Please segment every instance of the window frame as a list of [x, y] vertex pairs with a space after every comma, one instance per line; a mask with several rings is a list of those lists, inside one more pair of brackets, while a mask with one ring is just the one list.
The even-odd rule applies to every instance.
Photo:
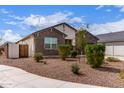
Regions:
[[[54, 37], [44, 37], [44, 48], [48, 50], [57, 50], [58, 40], [58, 38]], [[56, 39], [56, 48], [53, 48], [53, 44], [55, 44], [51, 42], [54, 40], [51, 40], [49, 46], [50, 44], [50, 48], [46, 48], [46, 45], [45, 40], [47, 38], [54, 39], [52, 38]]]

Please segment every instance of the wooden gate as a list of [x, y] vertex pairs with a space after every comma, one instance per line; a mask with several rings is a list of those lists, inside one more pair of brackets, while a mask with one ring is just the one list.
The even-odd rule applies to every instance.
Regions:
[[19, 56], [20, 58], [24, 58], [28, 57], [28, 45], [19, 45]]

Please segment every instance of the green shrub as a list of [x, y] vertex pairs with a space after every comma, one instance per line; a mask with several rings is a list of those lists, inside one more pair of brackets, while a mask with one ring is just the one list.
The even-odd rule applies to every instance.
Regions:
[[117, 58], [113, 57], [108, 57], [107, 56], [106, 61], [113, 62], [119, 62], [121, 61]]
[[94, 45], [87, 45], [85, 50], [87, 59], [87, 63], [91, 65], [92, 68], [96, 68], [101, 66], [104, 60], [104, 58], [105, 46], [100, 44], [96, 44]]
[[2, 51], [0, 49], [0, 57], [2, 55]]
[[43, 57], [42, 53], [39, 52], [34, 54], [34, 58], [36, 61], [37, 62], [41, 62], [39, 61], [43, 59]]
[[66, 60], [64, 59], [69, 56], [70, 52], [70, 45], [66, 44], [62, 44], [58, 46], [58, 48], [59, 54], [62, 59], [62, 60]]
[[121, 79], [124, 79], [124, 70], [121, 70], [119, 74], [120, 74]]
[[79, 67], [77, 63], [73, 64], [72, 63], [71, 70], [74, 74], [79, 74], [80, 67]]
[[2, 48], [0, 48], [0, 57], [2, 55], [2, 51], [4, 51], [4, 49]]
[[70, 54], [72, 58], [76, 58], [77, 54], [77, 51], [76, 50], [72, 50], [70, 53]]

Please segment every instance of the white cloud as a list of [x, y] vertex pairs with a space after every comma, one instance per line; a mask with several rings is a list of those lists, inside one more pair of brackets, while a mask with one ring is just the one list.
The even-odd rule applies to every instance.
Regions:
[[7, 14], [12, 12], [5, 10], [7, 9], [0, 9], [0, 13]]
[[0, 41], [0, 44], [4, 44], [3, 43], [8, 41], [11, 42], [15, 42], [21, 39], [21, 36], [18, 34], [13, 32], [13, 31], [9, 29], [7, 30], [1, 30], [1, 31], [3, 34], [1, 38], [2, 38], [2, 41]]
[[116, 5], [114, 6], [120, 9], [120, 12], [124, 12], [124, 5]]
[[29, 17], [25, 18], [24, 23], [25, 24], [29, 26], [36, 27], [38, 29], [39, 29], [53, 25], [63, 22], [76, 23], [80, 23], [84, 21], [82, 17], [72, 17], [73, 13], [71, 12], [59, 12], [49, 15], [45, 16], [41, 15], [37, 15], [31, 14]]
[[123, 15], [120, 14], [115, 17], [118, 18], [119, 18]]
[[94, 34], [100, 34], [112, 32], [123, 31], [124, 31], [124, 19], [121, 20], [116, 22], [110, 22], [103, 24], [94, 24], [89, 27], [89, 31]]
[[24, 20], [26, 18], [24, 17], [13, 15], [8, 15], [8, 16], [17, 20]]
[[104, 7], [104, 5], [100, 5], [96, 7], [96, 10], [98, 10]]
[[[120, 8], [119, 9], [120, 12], [124, 12], [124, 5], [111, 5], [112, 6], [116, 8]], [[110, 7], [110, 5], [100, 5], [97, 7], [96, 6], [96, 10], [98, 10], [104, 7]], [[108, 12], [111, 12], [111, 10], [109, 9], [105, 10]]]
[[82, 23], [82, 21], [83, 21], [81, 17], [75, 17], [71, 19], [70, 18], [70, 23]]
[[17, 23], [13, 21], [9, 21], [11, 22], [4, 22], [7, 24], [12, 25], [16, 25]]
[[110, 9], [108, 9], [104, 11], [108, 12], [111, 12], [113, 10]]

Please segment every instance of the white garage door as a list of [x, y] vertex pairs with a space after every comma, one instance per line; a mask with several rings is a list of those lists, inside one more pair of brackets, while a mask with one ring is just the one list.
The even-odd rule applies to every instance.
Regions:
[[114, 43], [114, 55], [117, 56], [124, 56], [124, 42], [120, 43]]
[[112, 43], [106, 43], [106, 49], [105, 54], [108, 56], [121, 56], [119, 57], [123, 56], [124, 58], [124, 42], [116, 42]]
[[105, 54], [108, 55], [113, 56], [113, 44], [111, 43], [107, 43], [106, 45], [106, 49]]

